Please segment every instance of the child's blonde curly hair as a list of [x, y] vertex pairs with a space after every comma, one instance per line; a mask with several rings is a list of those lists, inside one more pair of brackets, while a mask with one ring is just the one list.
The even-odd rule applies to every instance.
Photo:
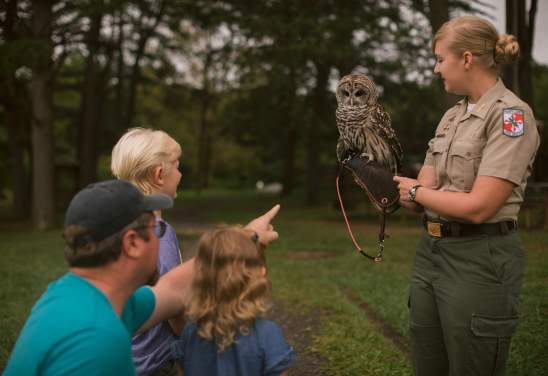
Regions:
[[224, 226], [204, 234], [200, 240], [198, 253], [195, 259], [195, 273], [192, 285], [192, 297], [187, 314], [198, 327], [198, 335], [207, 340], [214, 340], [220, 353], [232, 344], [237, 333], [246, 335], [257, 317], [264, 315], [270, 307], [270, 283], [267, 277], [265, 256], [263, 248], [252, 240], [252, 232], [239, 226]]

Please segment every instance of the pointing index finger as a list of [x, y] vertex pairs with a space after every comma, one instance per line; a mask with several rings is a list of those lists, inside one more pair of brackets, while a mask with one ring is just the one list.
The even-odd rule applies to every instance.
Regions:
[[276, 216], [280, 209], [280, 205], [278, 204], [277, 204], [262, 216], [267, 219], [268, 219], [268, 223], [269, 222]]

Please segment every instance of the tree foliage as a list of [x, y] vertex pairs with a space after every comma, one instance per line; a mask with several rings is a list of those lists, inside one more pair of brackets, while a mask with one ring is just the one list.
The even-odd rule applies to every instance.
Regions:
[[[433, 60], [429, 44], [433, 30], [457, 11], [488, 13], [489, 9], [482, 1], [438, 1], [276, 0], [260, 1], [224, 0], [220, 1], [112, 0], [43, 1], [52, 9], [48, 43], [36, 37], [32, 22], [38, 2], [23, 0], [1, 0], [0, 5], [0, 124], [4, 130], [0, 135], [0, 143], [7, 146], [7, 162], [0, 165], [1, 182], [9, 183], [15, 210], [25, 217], [37, 204], [37, 197], [31, 198], [32, 188], [42, 184], [37, 164], [49, 159], [55, 168], [45, 174], [56, 181], [55, 189], [63, 205], [77, 189], [93, 180], [109, 178], [108, 159], [112, 146], [127, 128], [137, 126], [165, 129], [181, 143], [183, 150], [181, 163], [185, 177], [182, 185], [203, 188], [210, 186], [250, 187], [258, 180], [283, 182], [285, 195], [302, 188], [309, 203], [319, 202], [322, 186], [331, 191], [336, 167], [334, 151], [336, 141], [334, 85], [341, 76], [357, 70], [370, 75], [380, 88], [382, 103], [389, 112], [404, 147], [408, 173], [412, 165], [423, 161], [425, 145], [447, 104], [432, 72]], [[51, 144], [52, 156], [42, 158], [31, 136], [37, 113], [36, 100], [46, 100], [51, 95], [51, 141], [40, 139], [46, 148]], [[42, 66], [48, 66], [46, 92], [40, 93], [30, 85], [39, 77]], [[535, 67], [533, 75], [545, 76], [542, 67]], [[55, 203], [52, 193], [41, 201]], [[534, 92], [543, 97], [536, 80]]]

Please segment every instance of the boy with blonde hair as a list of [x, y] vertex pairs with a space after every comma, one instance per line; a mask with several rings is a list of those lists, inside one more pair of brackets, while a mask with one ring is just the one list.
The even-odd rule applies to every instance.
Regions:
[[[112, 152], [111, 171], [117, 178], [128, 180], [138, 187], [140, 191], [146, 195], [162, 193], [174, 198], [177, 194], [177, 187], [181, 178], [181, 174], [178, 168], [181, 155], [181, 147], [173, 138], [163, 131], [143, 128], [134, 128], [128, 130], [120, 139], [114, 147]], [[177, 375], [177, 368], [170, 354], [170, 348], [171, 344], [181, 332], [184, 325], [183, 317], [161, 323], [133, 337], [132, 346], [133, 359], [138, 375], [145, 375], [158, 374], [167, 375]], [[161, 217], [161, 211], [155, 212], [157, 222], [166, 228], [165, 234], [160, 240], [157, 267], [158, 275], [163, 275], [175, 267], [181, 264], [182, 260], [175, 230], [165, 221]]]

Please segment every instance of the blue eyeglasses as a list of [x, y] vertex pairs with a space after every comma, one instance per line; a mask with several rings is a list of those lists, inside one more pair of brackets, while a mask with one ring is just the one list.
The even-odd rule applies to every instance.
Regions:
[[164, 235], [166, 231], [167, 226], [165, 222], [161, 221], [157, 221], [156, 224], [152, 225], [145, 225], [136, 227], [133, 229], [143, 228], [154, 227], [156, 236], [161, 239]]

